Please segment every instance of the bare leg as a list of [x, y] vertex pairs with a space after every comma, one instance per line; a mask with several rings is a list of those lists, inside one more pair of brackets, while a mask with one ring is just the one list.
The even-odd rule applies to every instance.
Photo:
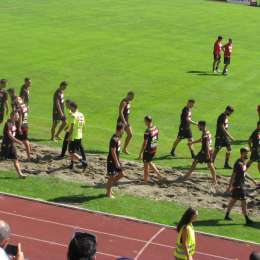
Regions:
[[219, 66], [221, 62], [222, 61], [218, 60], [215, 68], [217, 71], [219, 68]]
[[[253, 162], [254, 161], [249, 160], [247, 163], [247, 171], [249, 169]], [[259, 168], [259, 162], [258, 164], [258, 170]]]
[[177, 136], [177, 139], [174, 141], [171, 152], [172, 155], [175, 156], [175, 151], [177, 147], [181, 140], [181, 138], [180, 140]]
[[149, 172], [149, 163], [148, 162], [144, 162], [144, 182], [147, 183], [148, 182]]
[[216, 68], [216, 64], [217, 62], [214, 58], [212, 70], [214, 72]]
[[52, 123], [51, 132], [51, 140], [54, 140], [55, 132], [58, 122], [57, 121], [53, 121]]
[[26, 176], [22, 173], [19, 162], [18, 160], [14, 160], [14, 162], [13, 160], [14, 166], [20, 178], [25, 178]]
[[241, 202], [241, 206], [242, 212], [244, 216], [247, 216], [247, 205], [246, 200], [242, 200]]
[[32, 159], [31, 158], [31, 146], [29, 141], [28, 140], [24, 140], [23, 143], [25, 147], [28, 160]]
[[229, 161], [231, 154], [231, 150], [232, 152], [231, 148], [228, 148], [226, 153], [225, 160], [224, 168], [230, 169], [231, 167], [229, 165]]
[[220, 150], [221, 149], [215, 148], [212, 156], [213, 162], [215, 162], [216, 157], [218, 153]]
[[230, 217], [230, 213], [232, 209], [237, 201], [237, 199], [231, 198], [231, 199], [228, 205], [226, 214], [225, 219], [228, 220], [232, 220]]
[[60, 133], [62, 132], [66, 125], [66, 121], [62, 121], [62, 122], [56, 134], [55, 133], [55, 138], [60, 139]]
[[189, 145], [191, 144], [189, 143], [193, 141], [192, 137], [191, 139], [188, 139], [188, 146], [190, 150], [191, 154], [191, 157], [194, 158], [195, 157], [194, 148], [193, 150], [193, 145]]
[[162, 179], [161, 178], [161, 176], [158, 169], [154, 163], [152, 162], [150, 162], [149, 165], [157, 175], [158, 180]]
[[125, 129], [125, 131], [127, 135], [127, 137], [126, 137], [123, 149], [123, 152], [126, 154], [128, 154], [128, 152], [127, 148], [130, 142], [130, 139], [131, 141], [133, 135], [131, 126], [127, 126]]
[[260, 174], [260, 162], [258, 162], [258, 170]]
[[109, 177], [108, 180], [106, 187], [107, 191], [106, 195], [108, 196], [106, 197], [113, 198], [112, 192], [113, 178], [114, 177]]
[[196, 160], [194, 160], [190, 169], [186, 175], [184, 176], [184, 180], [188, 179], [192, 174], [192, 173], [195, 169], [197, 164], [198, 164], [198, 161]]
[[213, 163], [208, 163], [208, 167], [212, 175], [213, 184], [216, 185], [217, 183], [216, 175], [216, 171]]

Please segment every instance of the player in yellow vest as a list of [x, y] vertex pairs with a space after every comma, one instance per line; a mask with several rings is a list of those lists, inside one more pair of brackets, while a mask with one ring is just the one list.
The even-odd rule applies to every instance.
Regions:
[[[85, 119], [83, 114], [77, 110], [77, 106], [74, 102], [70, 102], [70, 107], [72, 115], [72, 120], [70, 125], [69, 138], [69, 150], [71, 158], [71, 162], [70, 169], [73, 169], [74, 163], [75, 160], [79, 160], [82, 164], [83, 171], [85, 170], [88, 165], [87, 163], [83, 145], [82, 144], [83, 133], [85, 126]], [[81, 156], [80, 157], [77, 153], [78, 150], [81, 154]]]
[[189, 207], [183, 215], [180, 221], [177, 226], [178, 235], [177, 240], [176, 249], [174, 253], [176, 260], [193, 260], [193, 256], [195, 253], [196, 246], [195, 231], [192, 224], [197, 218], [198, 214], [198, 211], [194, 209], [190, 208]]

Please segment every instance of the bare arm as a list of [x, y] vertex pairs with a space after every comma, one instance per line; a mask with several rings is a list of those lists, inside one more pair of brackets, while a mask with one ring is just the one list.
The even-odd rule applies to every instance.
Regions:
[[11, 131], [9, 129], [8, 134], [8, 136], [12, 141], [21, 145], [22, 144], [24, 144], [19, 140], [17, 139], [13, 136]]
[[116, 164], [117, 168], [120, 168], [121, 166], [117, 156], [116, 149], [117, 148], [112, 148], [111, 150], [111, 154], [113, 159]]
[[202, 139], [200, 139], [202, 138], [198, 139], [187, 144], [190, 145], [198, 143], [201, 143]]
[[74, 124], [75, 123], [72, 123], [69, 128], [69, 135], [68, 140], [72, 141], [71, 140], [71, 137], [73, 132]]
[[141, 147], [139, 155], [139, 159], [143, 158], [142, 157], [142, 155], [146, 146], [147, 146], [147, 142], [146, 138], [143, 142], [143, 143]]
[[248, 141], [248, 145], [250, 149], [251, 152], [252, 150], [252, 138], [250, 137]]
[[229, 184], [228, 189], [229, 193], [231, 191], [234, 181], [236, 173], [233, 171]]
[[119, 106], [119, 114], [120, 118], [125, 125], [127, 125], [127, 123], [124, 116], [123, 112], [126, 105], [126, 102], [124, 101], [122, 101]]
[[225, 128], [224, 124], [221, 126], [224, 133], [232, 140], [234, 140], [234, 139], [231, 135]]
[[65, 116], [64, 115], [61, 108], [61, 105], [58, 99], [56, 99], [56, 106], [61, 117]]

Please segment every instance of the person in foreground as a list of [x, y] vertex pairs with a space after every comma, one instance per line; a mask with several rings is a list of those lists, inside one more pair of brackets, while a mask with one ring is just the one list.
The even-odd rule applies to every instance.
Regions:
[[1, 158], [5, 159], [9, 159], [13, 161], [14, 165], [14, 166], [20, 178], [24, 178], [27, 176], [22, 173], [18, 159], [16, 150], [15, 143], [22, 145], [23, 145], [23, 142], [19, 140], [15, 137], [17, 133], [17, 129], [16, 125], [19, 119], [19, 115], [18, 112], [11, 112], [10, 117], [7, 121], [4, 126], [3, 132], [3, 136], [1, 148]]
[[123, 148], [122, 152], [126, 154], [129, 154], [127, 148], [129, 144], [133, 134], [131, 125], [129, 123], [129, 117], [131, 110], [131, 103], [134, 98], [134, 92], [130, 91], [126, 94], [128, 95], [120, 102], [119, 107], [119, 115], [117, 121], [117, 123], [123, 123], [125, 127], [124, 129], [127, 135]]
[[257, 184], [253, 178], [246, 172], [247, 168], [246, 164], [248, 157], [249, 149], [247, 148], [241, 148], [240, 151], [240, 158], [235, 162], [233, 170], [233, 173], [229, 183], [228, 192], [231, 192], [231, 198], [227, 208], [227, 211], [225, 216], [225, 220], [233, 221], [231, 220], [234, 220], [230, 217], [230, 213], [233, 207], [239, 199], [241, 203], [242, 212], [245, 218], [246, 222], [246, 224], [252, 224], [253, 222], [248, 216], [247, 212], [246, 191], [244, 185], [245, 187], [245, 179], [250, 179], [248, 180], [252, 181], [256, 186]]
[[188, 208], [183, 215], [179, 223], [178, 222], [177, 229], [178, 233], [176, 247], [174, 254], [176, 260], [193, 260], [193, 256], [195, 253], [196, 246], [195, 231], [193, 226], [193, 222], [197, 219], [198, 215], [198, 211], [192, 208]]
[[253, 251], [250, 255], [250, 256], [249, 260], [260, 260], [260, 253], [254, 252]]
[[90, 233], [80, 232], [75, 232], [73, 239], [70, 242], [68, 248], [67, 256], [67, 260], [95, 260], [96, 258], [96, 251], [97, 241], [96, 236]]
[[215, 185], [217, 184], [216, 173], [215, 167], [212, 160], [212, 148], [211, 146], [212, 142], [211, 133], [207, 130], [205, 121], [199, 121], [198, 126], [199, 130], [203, 133], [202, 134], [201, 138], [195, 141], [190, 143], [190, 145], [197, 143], [201, 143], [201, 150], [195, 158], [191, 167], [187, 174], [184, 176], [184, 180], [185, 180], [190, 177], [192, 173], [195, 169], [197, 164], [200, 163], [207, 163], [209, 170], [211, 171], [213, 183]]
[[0, 220], [0, 259], [3, 260], [25, 260], [23, 251], [22, 253], [21, 245], [19, 242], [18, 247], [17, 255], [15, 256], [9, 256], [6, 252], [5, 250], [8, 245], [8, 244], [10, 237], [11, 231], [10, 227], [7, 223], [2, 220]]
[[144, 135], [144, 139], [140, 152], [139, 156], [139, 160], [143, 159], [144, 165], [144, 183], [148, 182], [150, 167], [157, 175], [159, 181], [161, 178], [159, 171], [155, 165], [152, 161], [156, 153], [157, 149], [158, 141], [159, 131], [157, 127], [153, 125], [153, 121], [151, 116], [145, 116], [144, 121], [145, 124], [147, 128], [145, 131]]
[[107, 159], [107, 173], [108, 179], [106, 188], [107, 190], [107, 197], [112, 198], [114, 198], [113, 194], [112, 189], [113, 184], [117, 182], [119, 180], [124, 176], [119, 158], [120, 154], [120, 140], [124, 132], [124, 124], [120, 123], [118, 123], [116, 127], [116, 133], [112, 135], [112, 136], [109, 143], [109, 153]]

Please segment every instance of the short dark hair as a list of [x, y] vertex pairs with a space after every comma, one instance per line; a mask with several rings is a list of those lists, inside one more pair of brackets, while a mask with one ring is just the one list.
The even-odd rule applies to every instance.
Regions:
[[6, 90], [8, 91], [6, 92], [11, 93], [15, 93], [15, 89], [14, 88], [10, 88]]
[[242, 147], [240, 150], [240, 154], [244, 153], [245, 152], [249, 152], [249, 149], [246, 147]]
[[222, 36], [218, 36], [218, 40], [222, 40], [224, 38]]
[[128, 97], [129, 95], [134, 96], [135, 95], [133, 91], [129, 91], [127, 94]]
[[229, 104], [226, 108], [226, 110], [233, 113], [234, 112], [234, 108], [231, 106]]
[[229, 38], [229, 41], [232, 42], [232, 38]]
[[92, 260], [96, 254], [96, 237], [93, 235], [89, 233], [83, 233], [79, 232], [77, 233], [76, 233], [74, 238], [71, 241], [68, 248], [68, 252], [67, 254], [68, 260], [78, 260], [83, 259], [88, 260]]
[[24, 81], [30, 81], [32, 79], [28, 77], [26, 77], [25, 76]]
[[200, 121], [199, 120], [198, 125], [205, 127], [206, 125], [206, 121]]
[[67, 81], [63, 81], [60, 83], [60, 87], [64, 87], [62, 86], [66, 87], [68, 84], [68, 82]]
[[67, 99], [66, 98], [65, 103], [67, 103], [71, 104], [73, 101], [69, 99]]
[[125, 127], [123, 123], [119, 122], [116, 127], [117, 132], [118, 131], [122, 131], [120, 130], [124, 129], [124, 127]]
[[194, 105], [195, 101], [194, 99], [190, 99], [189, 98], [188, 103], [193, 103]]
[[144, 120], [148, 122], [152, 122], [152, 117], [150, 115], [146, 115], [144, 118]]
[[250, 256], [250, 259], [248, 260], [260, 260], [260, 253], [254, 252], [252, 252]]
[[260, 125], [260, 119], [257, 123], [257, 125]]
[[78, 107], [78, 105], [74, 102], [70, 102], [70, 107], [77, 109]]
[[6, 79], [1, 79], [0, 82], [0, 84], [6, 84], [8, 80]]

